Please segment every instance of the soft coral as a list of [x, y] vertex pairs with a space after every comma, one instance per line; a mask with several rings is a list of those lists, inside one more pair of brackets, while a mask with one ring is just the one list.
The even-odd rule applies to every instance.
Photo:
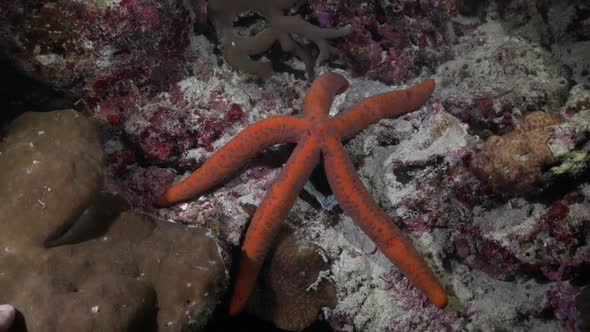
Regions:
[[[328, 58], [334, 50], [327, 42], [327, 39], [338, 38], [346, 35], [352, 31], [351, 26], [335, 29], [323, 29], [313, 25], [300, 17], [283, 15], [283, 11], [299, 4], [301, 0], [252, 0], [248, 1], [240, 0], [210, 0], [208, 7], [208, 12], [214, 24], [224, 50], [224, 57], [228, 64], [245, 72], [264, 77], [272, 75], [273, 71], [270, 64], [252, 60], [249, 56], [261, 53], [269, 48], [277, 40], [284, 51], [295, 52], [305, 63], [309, 75], [313, 77], [313, 68], [316, 62], [320, 63]], [[254, 36], [250, 37], [240, 36], [233, 31], [233, 21], [236, 16], [250, 10], [255, 11], [268, 19], [268, 27]], [[291, 33], [297, 34], [315, 43], [320, 50], [316, 60], [311, 55], [307, 53], [303, 47], [293, 40]]]

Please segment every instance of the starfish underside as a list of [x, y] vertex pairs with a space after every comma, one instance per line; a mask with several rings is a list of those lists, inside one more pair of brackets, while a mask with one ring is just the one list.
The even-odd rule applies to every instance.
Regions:
[[445, 291], [407, 237], [403, 234], [373, 200], [362, 183], [341, 142], [383, 118], [394, 118], [413, 111], [423, 105], [434, 89], [435, 84], [432, 79], [407, 90], [387, 92], [365, 99], [348, 110], [334, 117], [328, 116], [333, 97], [347, 89], [348, 83], [344, 77], [335, 73], [327, 73], [318, 77], [313, 83], [304, 101], [304, 113], [302, 117], [288, 116], [277, 116], [258, 122], [244, 130], [203, 164], [197, 171], [165, 192], [155, 204], [163, 207], [194, 198], [220, 183], [262, 150], [276, 144], [297, 143], [296, 147], [255, 213], [248, 228], [242, 248], [237, 279], [230, 305], [230, 314], [237, 314], [243, 309], [254, 286], [265, 256], [299, 193], [322, 157], [329, 184], [341, 208], [372, 240], [388, 259], [398, 266], [402, 273], [439, 308], [444, 308], [448, 302]]

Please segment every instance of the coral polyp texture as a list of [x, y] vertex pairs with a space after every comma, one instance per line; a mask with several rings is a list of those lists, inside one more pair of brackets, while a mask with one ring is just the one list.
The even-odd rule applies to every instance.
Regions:
[[502, 136], [492, 136], [487, 140], [483, 149], [477, 153], [472, 162], [472, 167], [476, 175], [482, 180], [488, 182], [495, 190], [510, 191], [526, 194], [545, 186], [548, 179], [544, 179], [543, 171], [558, 162], [548, 145], [551, 134], [548, 127], [557, 125], [561, 123], [559, 115], [540, 112], [534, 112], [527, 115], [519, 126], [509, 133]]
[[443, 309], [447, 304], [447, 296], [442, 286], [413, 246], [411, 242], [395, 225], [373, 200], [357, 175], [353, 164], [340, 141], [352, 137], [365, 128], [381, 119], [398, 117], [411, 112], [423, 105], [433, 91], [436, 84], [431, 79], [421, 84], [406, 90], [383, 93], [366, 99], [333, 118], [328, 115], [334, 97], [348, 88], [348, 81], [338, 73], [325, 73], [315, 80], [305, 98], [302, 117], [288, 116], [273, 117], [254, 124], [242, 132], [214, 155], [206, 161], [204, 165], [187, 178], [166, 191], [156, 202], [157, 206], [165, 207], [198, 196], [220, 183], [262, 150], [273, 145], [283, 143], [298, 143], [293, 152], [253, 216], [244, 241], [236, 284], [230, 307], [230, 314], [237, 314], [242, 310], [252, 291], [264, 259], [288, 212], [321, 157], [329, 184], [341, 207], [373, 241], [385, 256], [397, 265], [404, 275], [438, 307]]
[[[335, 49], [328, 44], [327, 40], [345, 36], [353, 30], [351, 26], [336, 29], [332, 28], [321, 28], [314, 25], [297, 16], [286, 16], [283, 12], [302, 2], [298, 0], [284, 0], [280, 1], [268, 0], [255, 0], [251, 1], [239, 0], [211, 0], [208, 4], [208, 12], [213, 22], [222, 45], [225, 59], [230, 65], [245, 72], [263, 77], [269, 77], [273, 72], [271, 64], [253, 60], [249, 56], [261, 53], [269, 49], [277, 40], [284, 51], [293, 52], [304, 62], [309, 75], [313, 76], [315, 62], [320, 63], [328, 59], [333, 54]], [[238, 16], [249, 11], [254, 11], [264, 16], [268, 21], [268, 27], [253, 36], [241, 36], [233, 30], [233, 22]], [[296, 34], [309, 40], [316, 44], [319, 49], [319, 53], [316, 58], [308, 50], [293, 39], [291, 34]]]
[[282, 231], [279, 235], [268, 263], [262, 271], [260, 280], [245, 309], [273, 322], [279, 328], [290, 331], [301, 331], [316, 321], [318, 314], [323, 307], [334, 307], [337, 301], [335, 285], [327, 276], [329, 269], [329, 261], [325, 259], [325, 254], [319, 246], [304, 242], [297, 234], [287, 231]]

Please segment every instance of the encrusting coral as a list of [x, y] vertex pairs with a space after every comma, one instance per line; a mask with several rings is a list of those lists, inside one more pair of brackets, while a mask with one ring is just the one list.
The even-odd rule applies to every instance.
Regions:
[[[309, 75], [313, 77], [313, 67], [329, 58], [335, 49], [327, 43], [327, 39], [339, 38], [348, 34], [353, 30], [351, 26], [335, 29], [323, 29], [313, 25], [300, 17], [294, 16], [285, 16], [283, 12], [298, 4], [302, 0], [253, 0], [249, 1], [239, 0], [211, 0], [208, 4], [208, 11], [222, 45], [225, 60], [233, 67], [248, 73], [263, 77], [271, 76], [273, 72], [270, 64], [252, 60], [249, 56], [261, 53], [270, 48], [275, 41], [279, 41], [281, 47], [284, 51], [293, 52], [302, 59], [305, 64]], [[233, 21], [238, 15], [251, 10], [256, 12], [267, 18], [269, 27], [252, 37], [241, 36], [233, 31]], [[305, 49], [292, 38], [290, 34], [297, 34], [315, 43], [319, 49], [319, 54], [315, 60]]]
[[471, 165], [476, 176], [482, 180], [487, 182], [494, 188], [522, 194], [530, 193], [544, 186], [543, 179], [543, 170], [555, 163], [556, 160], [547, 144], [551, 134], [545, 127], [557, 125], [562, 122], [558, 115], [541, 112], [534, 112], [527, 115], [519, 126], [507, 134], [500, 136], [492, 136], [487, 140], [483, 149], [476, 154]]
[[302, 241], [293, 231], [282, 231], [267, 265], [263, 268], [259, 282], [248, 303], [247, 309], [272, 322], [279, 328], [290, 331], [300, 331], [312, 324], [316, 319], [321, 308], [326, 306], [334, 307], [337, 301], [335, 285], [328, 279], [322, 277], [322, 271], [329, 271], [329, 265], [319, 246]]
[[287, 214], [304, 185], [322, 156], [329, 184], [341, 207], [372, 240], [388, 259], [395, 263], [408, 279], [428, 297], [438, 308], [444, 308], [448, 300], [444, 289], [409, 240], [395, 225], [371, 197], [356, 173], [354, 166], [340, 140], [352, 137], [368, 126], [384, 118], [394, 118], [413, 111], [423, 105], [435, 88], [434, 80], [430, 80], [404, 91], [392, 91], [368, 98], [333, 118], [328, 114], [334, 97], [348, 88], [348, 81], [337, 73], [327, 73], [318, 77], [312, 85], [304, 101], [304, 113], [302, 117], [286, 116], [276, 116], [259, 122], [247, 128], [209, 159], [189, 177], [166, 191], [156, 202], [156, 206], [165, 207], [201, 194], [220, 183], [260, 151], [275, 144], [288, 143], [297, 143], [295, 149], [254, 215], [245, 237], [236, 284], [230, 306], [230, 314], [237, 314], [243, 309], [254, 286], [265, 257]]

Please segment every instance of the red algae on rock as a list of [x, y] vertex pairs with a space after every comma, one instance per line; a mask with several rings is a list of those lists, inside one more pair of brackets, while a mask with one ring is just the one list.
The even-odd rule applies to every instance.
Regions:
[[[183, 53], [188, 45], [188, 35], [190, 27], [189, 10], [181, 3], [173, 1], [154, 1], [122, 0], [113, 2], [73, 1], [45, 2], [30, 1], [4, 2], [0, 4], [1, 20], [8, 23], [0, 27], [0, 38], [5, 48], [3, 54], [19, 65], [26, 74], [36, 77], [52, 87], [70, 90], [85, 98], [101, 97], [113, 92], [124, 92], [134, 86], [154, 91], [160, 90], [162, 86], [175, 82], [180, 76]], [[153, 75], [164, 71], [165, 75]]]
[[341, 22], [352, 23], [353, 31], [350, 36], [344, 39], [339, 46], [345, 56], [345, 60], [355, 76], [364, 76], [386, 82], [394, 82], [405, 81], [417, 75], [423, 66], [434, 67], [439, 63], [450, 58], [449, 47], [451, 40], [450, 32], [444, 22], [457, 13], [457, 1], [374, 1], [350, 3], [315, 0], [311, 5], [313, 12], [316, 16], [321, 12], [324, 23], [329, 17], [331, 25]]

